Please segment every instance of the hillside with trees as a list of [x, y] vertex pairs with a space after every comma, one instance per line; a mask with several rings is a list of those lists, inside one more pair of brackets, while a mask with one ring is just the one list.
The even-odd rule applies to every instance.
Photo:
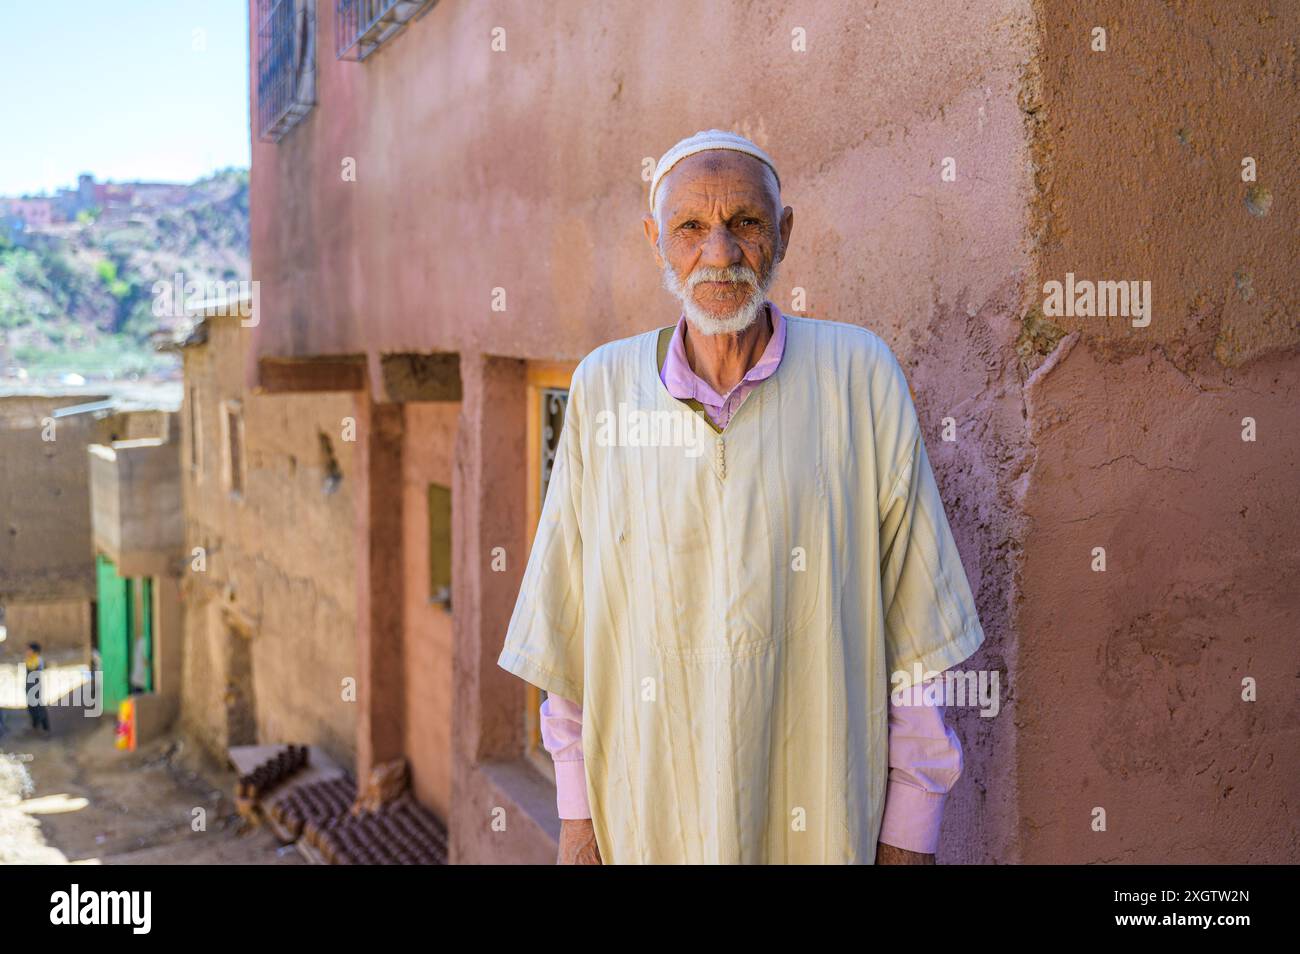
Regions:
[[178, 376], [176, 355], [158, 353], [153, 346], [160, 337], [173, 333], [184, 319], [168, 313], [156, 315], [154, 288], [159, 281], [171, 283], [179, 272], [186, 281], [227, 282], [249, 279], [248, 170], [230, 169], [192, 183], [179, 201], [106, 215], [99, 209], [86, 210], [76, 220], [33, 230], [0, 229], [0, 382], [52, 382], [76, 373], [88, 380], [164, 379]]

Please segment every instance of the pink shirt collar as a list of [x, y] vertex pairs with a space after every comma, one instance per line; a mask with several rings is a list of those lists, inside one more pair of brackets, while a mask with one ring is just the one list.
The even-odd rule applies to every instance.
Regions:
[[685, 353], [684, 338], [687, 322], [684, 314], [680, 316], [672, 337], [661, 373], [661, 379], [672, 396], [681, 400], [694, 399], [699, 401], [717, 422], [720, 411], [726, 421], [749, 391], [776, 372], [783, 356], [786, 337], [786, 323], [780, 310], [769, 300], [764, 302], [772, 321], [772, 334], [761, 357], [727, 396], [720, 395], [691, 369]]

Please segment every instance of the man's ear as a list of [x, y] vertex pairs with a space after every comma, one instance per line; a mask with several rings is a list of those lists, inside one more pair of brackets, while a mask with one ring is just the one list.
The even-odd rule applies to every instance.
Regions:
[[789, 246], [789, 241], [793, 226], [793, 208], [787, 205], [784, 209], [781, 217], [779, 229], [781, 237], [781, 246], [778, 261], [783, 261], [787, 250]]
[[653, 215], [646, 215], [643, 219], [643, 228], [645, 235], [651, 246], [658, 268], [662, 270], [664, 263], [658, 245], [659, 231]]

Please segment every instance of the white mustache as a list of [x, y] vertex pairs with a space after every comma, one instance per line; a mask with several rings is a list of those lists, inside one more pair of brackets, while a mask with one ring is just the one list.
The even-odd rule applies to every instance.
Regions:
[[698, 270], [689, 276], [686, 285], [688, 290], [701, 283], [708, 282], [742, 282], [754, 288], [758, 285], [758, 276], [748, 267], [733, 268], [723, 269], [710, 268]]

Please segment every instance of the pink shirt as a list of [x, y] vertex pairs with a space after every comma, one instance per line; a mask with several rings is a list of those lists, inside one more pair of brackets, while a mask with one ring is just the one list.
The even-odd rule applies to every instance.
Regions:
[[[880, 842], [914, 852], [933, 854], [937, 848], [944, 801], [963, 769], [961, 745], [954, 732], [944, 724], [942, 706], [924, 706], [920, 688], [914, 688], [906, 705], [889, 704], [888, 747], [889, 773]], [[776, 371], [783, 355], [786, 337], [785, 322], [779, 309], [769, 301], [765, 303], [772, 321], [772, 334], [760, 359], [729, 393], [721, 396], [691, 370], [683, 344], [687, 326], [685, 316], [679, 318], [660, 377], [674, 398], [698, 400], [717, 426], [724, 429], [739, 406], [753, 389]], [[590, 818], [582, 744], [582, 709], [577, 703], [552, 694], [541, 705], [542, 742], [555, 764], [558, 815], [563, 819]]]

